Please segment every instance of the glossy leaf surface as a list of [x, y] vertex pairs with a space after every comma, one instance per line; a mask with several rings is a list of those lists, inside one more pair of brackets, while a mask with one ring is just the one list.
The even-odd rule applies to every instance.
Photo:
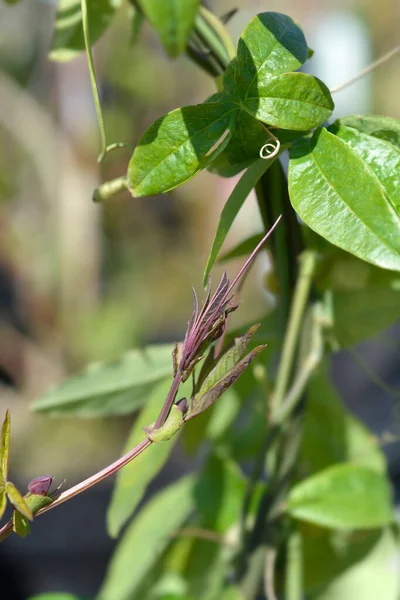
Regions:
[[342, 140], [325, 129], [320, 129], [311, 140], [303, 140], [293, 145], [289, 169], [289, 193], [293, 206], [303, 220], [313, 229], [327, 240], [362, 259], [387, 269], [400, 270], [400, 218], [382, 190], [381, 186], [368, 165]]

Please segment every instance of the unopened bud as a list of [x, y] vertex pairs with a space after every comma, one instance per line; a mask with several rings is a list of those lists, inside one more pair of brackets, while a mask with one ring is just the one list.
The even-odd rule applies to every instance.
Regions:
[[29, 482], [28, 487], [29, 493], [37, 495], [46, 496], [51, 486], [53, 479], [50, 475], [43, 475], [35, 478]]
[[186, 398], [184, 397], [183, 397], [176, 403], [176, 407], [185, 415], [187, 411], [188, 407], [188, 403]]

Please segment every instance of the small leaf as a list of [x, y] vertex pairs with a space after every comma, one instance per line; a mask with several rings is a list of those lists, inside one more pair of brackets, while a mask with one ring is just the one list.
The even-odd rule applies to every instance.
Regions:
[[139, 4], [142, 10], [149, 21], [158, 34], [167, 52], [171, 57], [175, 57], [182, 53], [186, 47], [188, 37], [194, 24], [195, 17], [199, 4], [199, 0], [164, 0], [161, 2], [158, 0], [139, 0]]
[[[173, 441], [161, 444], [153, 445], [126, 466], [118, 473], [111, 500], [107, 513], [107, 528], [110, 535], [116, 537], [125, 523], [132, 515], [142, 498], [149, 484], [162, 468], [166, 461], [177, 440], [177, 436]], [[158, 416], [170, 386], [170, 381], [165, 381], [156, 386], [147, 401], [138, 418], [135, 422], [124, 448], [123, 453], [127, 452], [142, 440], [145, 434], [143, 428], [156, 420]]]
[[1, 439], [0, 454], [0, 481], [3, 485], [7, 482], [8, 476], [9, 451], [10, 437], [10, 414], [7, 408], [6, 412], [2, 427]]
[[258, 346], [253, 350], [239, 362], [219, 380], [215, 382], [214, 386], [202, 395], [201, 392], [193, 398], [192, 397], [190, 407], [186, 416], [185, 420], [191, 419], [205, 410], [220, 398], [224, 392], [232, 386], [243, 373], [249, 365], [258, 355], [264, 348], [266, 346]]
[[130, 600], [135, 597], [137, 587], [169, 543], [171, 534], [184, 523], [194, 508], [193, 495], [193, 487], [194, 481], [192, 476], [187, 476], [158, 493], [141, 511], [131, 524], [120, 541], [111, 561], [105, 580], [98, 596], [98, 600], [109, 600], [113, 598], [120, 600]]
[[303, 73], [286, 73], [281, 75], [260, 80], [249, 91], [248, 95], [243, 103], [243, 108], [257, 119], [271, 125], [284, 129], [300, 131], [313, 128], [325, 122], [331, 114], [334, 106], [329, 90], [324, 83], [314, 76]]
[[289, 190], [291, 203], [299, 215], [309, 226], [327, 240], [362, 259], [387, 269], [400, 270], [400, 217], [395, 212], [370, 168], [346, 143], [322, 127], [314, 136], [312, 140], [303, 140], [293, 145], [289, 167]]
[[9, 481], [6, 484], [6, 493], [9, 500], [12, 505], [24, 516], [31, 521], [33, 518], [32, 512], [27, 503], [26, 500], [20, 493], [14, 485], [14, 484]]
[[[27, 494], [24, 498], [25, 501], [34, 516], [41, 508], [43, 508], [51, 504], [53, 500], [51, 497], [38, 494]], [[13, 529], [20, 537], [24, 537], [30, 533], [30, 527], [29, 520], [17, 510], [13, 510]]]
[[394, 519], [390, 488], [386, 476], [366, 467], [348, 463], [332, 466], [304, 480], [293, 487], [288, 498], [287, 511], [294, 518], [314, 523], [320, 526], [345, 530], [380, 527], [392, 523]]
[[203, 278], [203, 283], [206, 287], [209, 275], [221, 248], [237, 214], [252, 190], [263, 175], [272, 164], [274, 160], [264, 160], [259, 158], [246, 170], [230, 195], [222, 211], [220, 219], [207, 262]]
[[[235, 72], [235, 84], [237, 92], [242, 99], [246, 99], [249, 91], [257, 81], [261, 82], [272, 75], [277, 75], [298, 69], [307, 59], [308, 49], [303, 32], [287, 15], [271, 12], [266, 12], [258, 15], [252, 19], [240, 37], [238, 45], [237, 60]], [[227, 74], [224, 85], [230, 86], [226, 80], [231, 74]]]
[[[54, 37], [50, 54], [50, 59], [58, 61], [68, 61], [77, 56], [85, 47], [83, 32], [81, 6], [81, 0], [59, 0], [55, 28]], [[87, 5], [90, 41], [92, 45], [99, 39], [111, 23], [116, 11], [120, 4], [120, 0], [87, 0]]]
[[201, 473], [194, 492], [197, 507], [203, 518], [205, 528], [222, 533], [228, 530], [239, 518], [246, 488], [246, 481], [236, 463], [231, 460], [223, 459], [216, 455], [211, 455]]
[[25, 517], [18, 511], [14, 509], [12, 518], [13, 522], [13, 530], [18, 536], [23, 538], [31, 532], [29, 520]]
[[47, 412], [58, 415], [67, 415], [72, 414], [84, 417], [94, 417], [125, 414], [131, 413], [143, 404], [146, 398], [155, 384], [170, 376], [172, 372], [172, 363], [171, 356], [173, 345], [159, 345], [149, 346], [141, 350], [137, 349], [129, 351], [116, 361], [91, 364], [81, 373], [68, 379], [57, 387], [50, 390], [45, 395], [33, 402], [32, 408], [39, 412]]
[[128, 166], [128, 182], [131, 193], [135, 197], [156, 194], [169, 191], [186, 182], [209, 164], [227, 145], [239, 110], [237, 106], [225, 100], [221, 93], [218, 101], [176, 109], [156, 121], [146, 132], [139, 141]]

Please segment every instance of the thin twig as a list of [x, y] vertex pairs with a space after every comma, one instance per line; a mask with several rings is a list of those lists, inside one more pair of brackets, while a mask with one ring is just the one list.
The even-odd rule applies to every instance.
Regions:
[[275, 567], [277, 555], [277, 550], [273, 547], [269, 547], [266, 552], [265, 562], [264, 579], [264, 589], [267, 600], [278, 600], [275, 591]]
[[385, 54], [381, 57], [372, 63], [356, 75], [343, 83], [330, 89], [330, 93], [336, 93], [342, 90], [351, 85], [365, 76], [386, 62], [395, 55], [400, 52], [400, 45], [398, 45]]

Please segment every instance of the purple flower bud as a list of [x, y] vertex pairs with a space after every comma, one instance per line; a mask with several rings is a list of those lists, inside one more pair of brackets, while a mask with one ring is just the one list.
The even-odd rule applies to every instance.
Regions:
[[47, 495], [52, 483], [53, 479], [50, 475], [43, 475], [37, 477], [30, 481], [28, 485], [28, 489], [30, 493], [43, 496]]
[[188, 403], [186, 398], [184, 397], [178, 401], [176, 402], [176, 406], [183, 414], [184, 415], [186, 414], [188, 407]]

